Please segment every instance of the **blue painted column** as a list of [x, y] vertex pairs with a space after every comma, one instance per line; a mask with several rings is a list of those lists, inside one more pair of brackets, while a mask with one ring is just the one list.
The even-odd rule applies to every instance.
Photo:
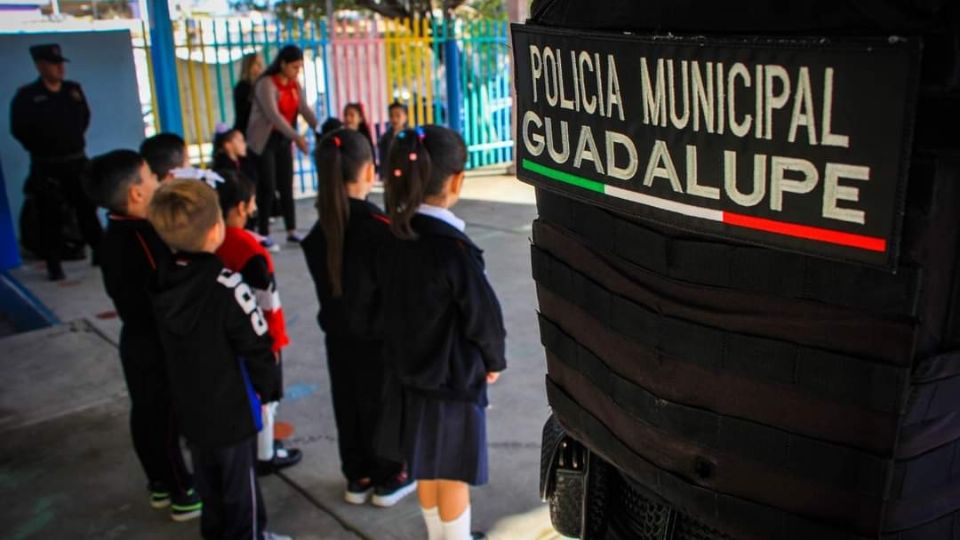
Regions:
[[176, 58], [173, 36], [173, 28], [170, 18], [168, 0], [148, 0], [150, 33], [152, 42], [151, 55], [154, 73], [154, 79], [160, 125], [161, 131], [172, 132], [183, 135], [180, 97], [177, 77]]
[[9, 204], [2, 167], [0, 165], [0, 271], [11, 269], [20, 266], [21, 262], [17, 240], [14, 230], [14, 217]]
[[450, 26], [456, 24], [452, 19], [448, 19], [445, 24], [446, 32], [444, 47], [444, 59], [446, 71], [447, 103], [447, 117], [448, 127], [458, 133], [462, 133], [464, 123], [463, 112], [463, 102], [460, 69], [460, 52], [459, 45]]

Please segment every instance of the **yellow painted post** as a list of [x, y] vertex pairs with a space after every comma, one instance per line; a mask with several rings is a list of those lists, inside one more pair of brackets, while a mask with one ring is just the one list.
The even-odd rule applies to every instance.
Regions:
[[[207, 114], [209, 133], [211, 134], [215, 133], [214, 104], [211, 93], [211, 86], [209, 78], [206, 47], [203, 35], [204, 31], [202, 23], [203, 21], [199, 19], [199, 45], [201, 49], [201, 72], [204, 96], [204, 103]], [[198, 134], [198, 144], [201, 154], [201, 166], [206, 166], [202, 145], [205, 139], [205, 134]]]
[[186, 35], [187, 47], [187, 55], [188, 59], [185, 66], [187, 71], [190, 89], [190, 99], [195, 130], [196, 142], [198, 149], [198, 154], [202, 158], [202, 128], [200, 119], [199, 104], [196, 76], [192, 67], [193, 59], [192, 54], [193, 50], [192, 45], [192, 37], [188, 26]]
[[426, 98], [426, 123], [430, 124], [434, 123], [433, 89], [434, 79], [434, 63], [432, 43], [433, 36], [431, 35], [430, 28], [430, 20], [425, 18], [421, 21], [422, 25], [422, 34], [424, 37], [421, 48], [425, 58], [424, 66], [425, 70], [424, 82]]
[[[181, 106], [181, 120], [183, 128], [183, 137], [186, 145], [189, 149], [190, 144], [189, 129], [189, 120], [187, 112], [187, 104], [186, 100], [182, 99], [180, 100]], [[177, 68], [178, 89], [182, 97], [187, 94], [189, 90], [187, 86], [188, 82], [187, 78], [183, 72], [185, 68], [180, 64], [184, 63], [178, 59], [175, 59], [175, 64]], [[183, 25], [183, 20], [179, 22]], [[177, 48], [175, 44], [175, 49]]]
[[415, 100], [413, 109], [417, 124], [424, 124], [422, 105], [422, 96], [420, 91], [421, 71], [421, 57], [420, 42], [419, 21], [416, 17], [412, 20], [411, 29], [411, 36], [412, 40], [411, 55], [412, 70], [411, 77], [411, 97]]
[[151, 102], [151, 109], [153, 120], [154, 132], [160, 132], [159, 112], [159, 108], [157, 99], [153, 65], [151, 54], [151, 48], [149, 40], [149, 30], [145, 20], [141, 20], [141, 33], [143, 41], [148, 76], [148, 80]]
[[[409, 18], [403, 18], [401, 25], [401, 30], [403, 37], [401, 44], [400, 50], [401, 76], [402, 86], [409, 94], [410, 83], [409, 85], [410, 77], [409, 54], [410, 39], [409, 34], [410, 22]], [[409, 110], [409, 97], [402, 100]], [[403, 98], [403, 93], [400, 97]]]

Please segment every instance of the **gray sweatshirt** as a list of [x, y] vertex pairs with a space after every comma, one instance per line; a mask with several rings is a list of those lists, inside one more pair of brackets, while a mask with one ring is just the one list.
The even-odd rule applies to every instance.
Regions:
[[[254, 86], [254, 96], [247, 130], [245, 134], [249, 148], [257, 154], [262, 153], [273, 129], [290, 139], [294, 139], [298, 136], [297, 132], [281, 114], [278, 107], [279, 93], [270, 76], [264, 76], [257, 80]], [[301, 96], [299, 106], [299, 112], [312, 128], [317, 129], [317, 119], [314, 113], [308, 105], [304, 91], [298, 84]]]

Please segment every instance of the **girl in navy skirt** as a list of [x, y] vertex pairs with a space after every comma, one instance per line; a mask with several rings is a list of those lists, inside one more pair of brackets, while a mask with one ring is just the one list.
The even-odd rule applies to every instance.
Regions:
[[383, 250], [378, 268], [384, 299], [384, 357], [398, 384], [387, 386], [392, 416], [381, 421], [380, 440], [382, 453], [394, 451], [405, 460], [418, 485], [417, 489], [430, 540], [463, 540], [471, 538], [469, 486], [486, 484], [488, 477], [485, 416], [488, 383], [494, 383], [505, 366], [505, 333], [500, 305], [485, 275], [482, 252], [463, 232], [465, 224], [448, 209], [457, 203], [464, 178], [466, 148], [460, 135], [444, 127], [428, 126], [399, 132], [391, 148], [385, 181], [387, 207], [396, 241]]
[[366, 200], [374, 181], [373, 155], [365, 138], [358, 132], [341, 129], [332, 132], [318, 142], [315, 156], [319, 182], [317, 202], [319, 220], [301, 244], [321, 305], [318, 320], [326, 335], [326, 349], [342, 469], [348, 484], [343, 498], [350, 504], [363, 504], [370, 498], [375, 506], [390, 507], [415, 489], [415, 483], [406, 473], [401, 462], [381, 458], [374, 452], [374, 435], [383, 408], [381, 398], [385, 375], [382, 351], [381, 296], [375, 280], [375, 259], [380, 247], [391, 240], [387, 218], [380, 209]]

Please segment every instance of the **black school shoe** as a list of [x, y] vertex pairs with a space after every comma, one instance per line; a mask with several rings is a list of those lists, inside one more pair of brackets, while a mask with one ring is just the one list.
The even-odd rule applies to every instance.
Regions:
[[294, 466], [302, 460], [302, 452], [298, 449], [294, 448], [286, 449], [280, 441], [275, 441], [275, 447], [274, 456], [271, 460], [263, 461], [258, 459], [256, 468], [258, 475], [263, 476], [275, 473], [283, 469]]
[[417, 484], [415, 480], [409, 477], [408, 472], [404, 471], [392, 477], [384, 483], [375, 487], [371, 503], [378, 507], [384, 508], [391, 507], [398, 503], [403, 498], [416, 490]]
[[357, 481], [350, 480], [347, 484], [346, 490], [344, 494], [344, 499], [347, 503], [357, 505], [364, 505], [374, 492], [374, 486], [369, 478], [365, 478]]

